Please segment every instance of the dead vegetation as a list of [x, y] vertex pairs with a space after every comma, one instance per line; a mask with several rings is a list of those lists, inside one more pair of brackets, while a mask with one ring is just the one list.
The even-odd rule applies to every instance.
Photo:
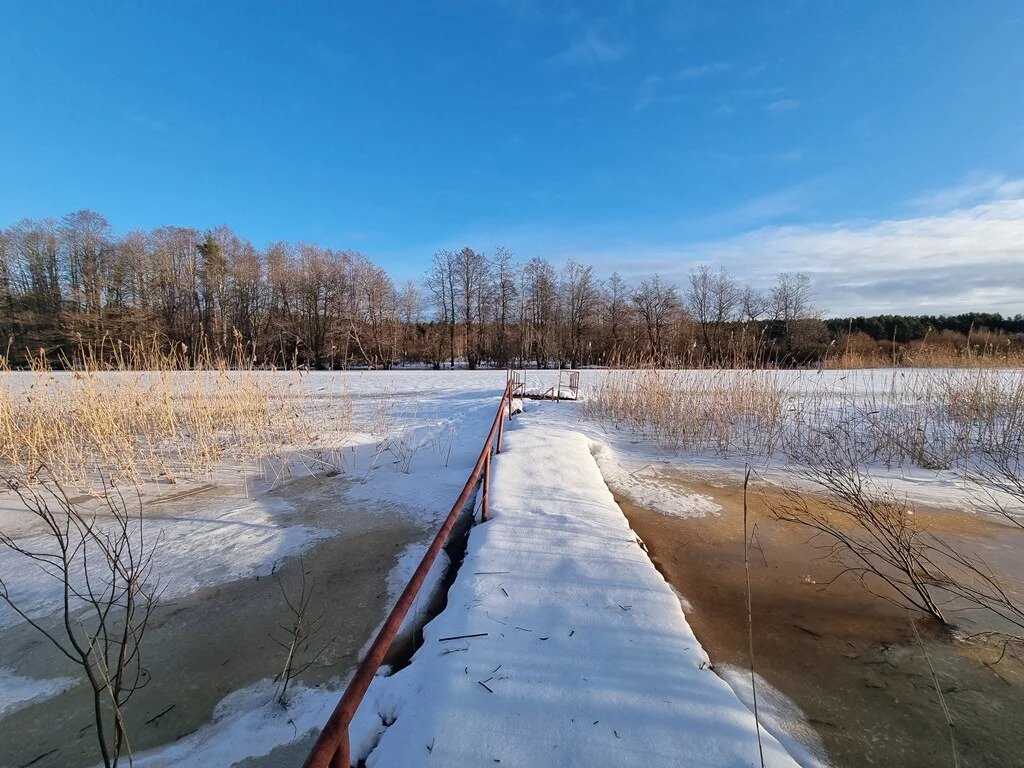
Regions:
[[[171, 481], [204, 475], [223, 462], [257, 463], [287, 447], [315, 445], [318, 410], [303, 389], [301, 372], [256, 371], [241, 348], [237, 349], [232, 364], [216, 360], [209, 354], [192, 354], [193, 368], [182, 371], [185, 349], [161, 353], [155, 344], [106, 342], [102, 348], [80, 347], [74, 359], [59, 361], [59, 371], [42, 353], [32, 359], [31, 371], [14, 373], [0, 356], [5, 387], [0, 388], [0, 463], [31, 479], [43, 466], [59, 482], [89, 487], [101, 473], [113, 483], [158, 480]], [[331, 429], [345, 433], [350, 427], [350, 406], [345, 396], [332, 400]]]
[[31, 486], [6, 475], [0, 481], [0, 486], [16, 494], [25, 508], [43, 524], [43, 537], [17, 540], [0, 531], [0, 546], [18, 555], [26, 567], [37, 567], [54, 581], [61, 598], [57, 623], [38, 618], [10, 589], [0, 573], [0, 599], [33, 628], [62, 655], [79, 667], [92, 695], [92, 721], [98, 746], [105, 768], [116, 768], [124, 754], [131, 760], [131, 748], [124, 714], [133, 694], [150, 681], [142, 660], [142, 644], [159, 592], [157, 575], [153, 571], [154, 542], [144, 536], [140, 500], [136, 510], [116, 488], [107, 486], [102, 514], [87, 511], [69, 498], [64, 488], [42, 467]]
[[840, 435], [862, 463], [894, 468], [913, 467], [970, 471], [982, 457], [988, 464], [1012, 461], [1024, 452], [1024, 371], [971, 370], [894, 372], [881, 393], [867, 379], [871, 372], [852, 372], [847, 375], [769, 371], [644, 371], [608, 372], [591, 391], [582, 408], [585, 416], [632, 432], [668, 450], [748, 459], [753, 462], [781, 459], [795, 461], [818, 450], [827, 435]]

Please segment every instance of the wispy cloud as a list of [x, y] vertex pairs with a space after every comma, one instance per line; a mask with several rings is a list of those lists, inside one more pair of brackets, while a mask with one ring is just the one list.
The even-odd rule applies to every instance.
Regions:
[[309, 41], [305, 47], [305, 52], [307, 56], [328, 71], [335, 71], [341, 66], [342, 58], [338, 50], [323, 40]]
[[806, 150], [799, 148], [777, 153], [770, 156], [770, 160], [775, 163], [781, 165], [787, 165], [799, 162], [806, 154]]
[[934, 210], [946, 210], [985, 201], [1001, 200], [1024, 197], [1024, 179], [1011, 179], [1002, 174], [972, 174], [963, 183], [947, 188], [929, 191], [908, 201], [915, 207]]
[[799, 183], [745, 200], [734, 206], [686, 222], [687, 230], [693, 232], [739, 231], [780, 221], [809, 210], [817, 203], [833, 194], [832, 185], [827, 179], [820, 178]]
[[662, 81], [661, 77], [652, 75], [644, 78], [640, 85], [634, 104], [634, 111], [639, 112], [661, 99], [658, 92], [659, 85]]
[[767, 110], [775, 112], [781, 112], [794, 111], [800, 109], [803, 103], [798, 99], [794, 98], [787, 98], [774, 101], [769, 103], [766, 107]]
[[685, 68], [675, 73], [672, 79], [676, 81], [685, 81], [699, 79], [726, 72], [734, 68], [735, 62], [719, 61]]
[[683, 100], [684, 94], [677, 91], [673, 91], [671, 87], [675, 84], [703, 79], [727, 72], [735, 68], [735, 63], [728, 61], [718, 61], [687, 67], [677, 71], [670, 76], [664, 77], [656, 75], [648, 76], [641, 82], [634, 105], [634, 111], [638, 112], [655, 103], [677, 103]]
[[[524, 255], [541, 254], [558, 265], [572, 258], [594, 264], [602, 274], [615, 270], [636, 282], [656, 272], [670, 280], [683, 283], [689, 270], [699, 262], [724, 266], [746, 282], [763, 289], [770, 286], [779, 272], [802, 271], [811, 277], [818, 304], [836, 316], [884, 313], [940, 314], [972, 310], [1017, 313], [1024, 304], [1024, 194], [1018, 197], [981, 203], [969, 207], [926, 215], [870, 221], [838, 221], [830, 224], [758, 226], [736, 236], [694, 242], [665, 235], [653, 240], [616, 236], [608, 225], [599, 232], [562, 231], [478, 232], [458, 240], [486, 245], [503, 244]], [[751, 200], [722, 215], [736, 220], [781, 217], [802, 209], [816, 194], [813, 184], [786, 189]]]
[[765, 281], [778, 271], [803, 271], [811, 276], [823, 303], [839, 314], [869, 314], [877, 312], [950, 312], [970, 309], [1014, 312], [1024, 303], [1024, 198], [982, 204], [969, 209], [931, 216], [866, 223], [846, 223], [817, 227], [769, 227], [736, 238], [691, 248], [689, 252], [730, 266], [740, 274], [751, 274]]
[[[1016, 313], [1024, 303], [1024, 198], [986, 203], [967, 209], [924, 217], [867, 222], [845, 222], [821, 226], [770, 226], [724, 240], [647, 248], [630, 247], [627, 272], [634, 280], [655, 272], [680, 282], [695, 263], [722, 265], [756, 286], [767, 287], [780, 271], [800, 271], [810, 275], [820, 304], [835, 315], [890, 313], [951, 313], [970, 310]], [[606, 263], [616, 260], [608, 253]]]
[[166, 133], [170, 131], [169, 125], [163, 121], [144, 114], [128, 110], [122, 113], [123, 118], [128, 122], [134, 125], [156, 133]]
[[617, 61], [625, 56], [630, 50], [628, 45], [612, 43], [602, 38], [593, 27], [588, 27], [585, 32], [583, 38], [549, 59], [552, 64], [568, 66], [586, 66]]

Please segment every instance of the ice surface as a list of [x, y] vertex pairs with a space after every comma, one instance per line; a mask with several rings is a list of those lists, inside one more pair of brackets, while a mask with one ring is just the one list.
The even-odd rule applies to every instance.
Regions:
[[28, 706], [40, 703], [59, 694], [75, 685], [76, 681], [72, 678], [63, 677], [40, 680], [36, 680], [20, 676], [0, 667], [0, 718], [13, 713]]

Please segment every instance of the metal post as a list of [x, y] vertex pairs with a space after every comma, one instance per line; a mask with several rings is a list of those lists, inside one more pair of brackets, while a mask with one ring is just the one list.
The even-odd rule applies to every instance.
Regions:
[[491, 455], [490, 451], [488, 451], [484, 466], [481, 512], [481, 521], [485, 522], [488, 518], [489, 487], [490, 483], [490, 477]]
[[[501, 452], [502, 441], [505, 421], [503, 417], [499, 423], [496, 442], [496, 454]], [[511, 419], [511, 412], [509, 414], [509, 419]], [[508, 401], [511, 403], [511, 397]], [[509, 410], [511, 411], [511, 404]]]

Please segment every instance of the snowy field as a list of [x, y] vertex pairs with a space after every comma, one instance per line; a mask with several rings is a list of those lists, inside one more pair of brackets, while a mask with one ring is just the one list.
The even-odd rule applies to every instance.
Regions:
[[[680, 605], [632, 536], [604, 483], [651, 509], [672, 515], [701, 516], [717, 512], [715, 501], [656, 482], [660, 471], [683, 466], [735, 481], [748, 461], [768, 479], [789, 483], [792, 458], [753, 439], [719, 446], [673, 447], [641, 428], [614, 427], [608, 419], [583, 417], [588, 402], [616, 373], [584, 371], [580, 403], [532, 403], [508, 436], [510, 451], [495, 463], [494, 521], [475, 529], [447, 611], [426, 628], [427, 641], [410, 667], [375, 684], [360, 715], [359, 744], [375, 765], [410, 765], [438, 755], [521, 764], [575, 764], [596, 764], [591, 749], [611, 750], [626, 763], [676, 764], [686, 759], [709, 765], [746, 765], [757, 760], [752, 717], [723, 681], [701, 666], [706, 657], [687, 626]], [[367, 516], [384, 506], [397, 508], [432, 529], [449, 509], [476, 458], [506, 379], [503, 371], [305, 373], [296, 395], [316, 414], [318, 429], [314, 444], [290, 446], [278, 457], [255, 464], [239, 462], [168, 487], [152, 482], [142, 488], [145, 531], [158, 542], [156, 567], [165, 597], [272, 572], [276, 565], [343, 531], [326, 529], [305, 517], [281, 489], [338, 472], [346, 482], [342, 501]], [[269, 682], [231, 693], [218, 708], [214, 722], [172, 745], [135, 756], [138, 765], [227, 765], [230, 759], [261, 756], [323, 724], [343, 685], [341, 678], [330, 687], [298, 689], [286, 712], [270, 702]], [[921, 395], [934, 371], [763, 372], [784, 395], [786, 413], [799, 413], [803, 402], [841, 411], [855, 402], [921, 411]], [[923, 467], [912, 462], [875, 461], [869, 468], [873, 475], [918, 502], [962, 508], [977, 508], [978, 490], [959, 465]], [[8, 549], [0, 549], [0, 571], [7, 589], [34, 618], [51, 615], [59, 604], [57, 584]], [[0, 719], [67, 689], [64, 678], [29, 680], [0, 661]], [[37, 527], [9, 494], [0, 495], [0, 529], [24, 543], [45, 546]], [[393, 595], [418, 558], [415, 548], [401, 558], [388, 590]], [[791, 758], [773, 736], [765, 734], [766, 756], [774, 766], [790, 764]], [[541, 391], [555, 384], [555, 372], [527, 372], [527, 387]], [[677, 737], [694, 730], [716, 734], [714, 750]], [[1020, 372], [985, 372], [1019, 395]], [[480, 631], [488, 637], [449, 647], [436, 638]], [[804, 765], [815, 761], [779, 728], [772, 729]], [[21, 621], [8, 607], [0, 605], [0, 634]], [[637, 645], [625, 668], [616, 668], [615, 654], [623, 643]], [[9, 374], [2, 384], [14, 390], [32, 385], [28, 375]], [[479, 685], [498, 666], [522, 674], [516, 680], [498, 670], [491, 692]], [[531, 696], [543, 699], [546, 709], [531, 715], [522, 706]], [[514, 750], [509, 734], [525, 736], [534, 751]], [[511, 571], [502, 585], [474, 571]], [[712, 372], [691, 376], [744, 377], [745, 372]], [[613, 541], [622, 547], [611, 561], [606, 554]], [[525, 555], [532, 568], [513, 576]], [[545, 725], [548, 720], [545, 739], [527, 738]], [[168, 498], [173, 498], [174, 515], [162, 514]], [[190, 492], [202, 501], [188, 505]]]

